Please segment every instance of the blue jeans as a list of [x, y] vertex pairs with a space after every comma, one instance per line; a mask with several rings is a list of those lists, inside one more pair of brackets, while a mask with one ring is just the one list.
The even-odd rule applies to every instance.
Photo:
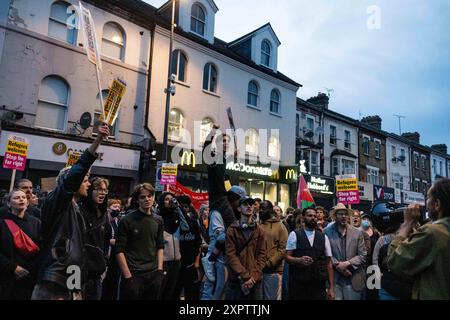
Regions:
[[200, 296], [200, 300], [223, 300], [223, 298], [227, 284], [228, 277], [228, 273], [227, 266], [221, 261], [217, 260], [214, 264], [214, 266], [216, 277], [216, 282], [210, 282], [207, 278], [203, 286], [202, 291]]
[[336, 300], [362, 300], [363, 296], [363, 292], [359, 292], [354, 290], [352, 286], [353, 285], [347, 285], [343, 286], [338, 284], [335, 284], [335, 292]]
[[281, 300], [282, 294], [282, 275], [277, 273], [264, 273], [262, 281], [256, 284], [256, 300]]
[[378, 293], [379, 299], [380, 300], [399, 300], [399, 299], [393, 296], [385, 290], [386, 289], [381, 288]]

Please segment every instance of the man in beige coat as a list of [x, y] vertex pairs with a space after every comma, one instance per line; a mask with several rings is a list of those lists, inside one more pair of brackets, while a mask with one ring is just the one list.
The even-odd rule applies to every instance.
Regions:
[[288, 233], [286, 228], [279, 218], [275, 214], [272, 203], [268, 200], [261, 202], [259, 216], [260, 220], [259, 223], [265, 234], [267, 260], [263, 272], [263, 279], [257, 286], [256, 290], [257, 300], [281, 300], [282, 290], [282, 278], [285, 256], [285, 250], [288, 237]]

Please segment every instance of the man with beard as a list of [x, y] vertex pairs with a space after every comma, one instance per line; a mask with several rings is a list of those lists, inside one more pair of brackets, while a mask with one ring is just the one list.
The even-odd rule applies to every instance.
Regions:
[[[109, 124], [103, 123], [96, 138], [89, 148], [83, 153], [77, 163], [61, 170], [57, 178], [57, 186], [45, 199], [42, 208], [42, 230], [43, 246], [40, 257], [41, 267], [38, 276], [38, 281], [33, 293], [32, 300], [58, 300], [80, 299], [80, 293], [85, 281], [85, 276], [83, 272], [85, 267], [84, 236], [85, 229], [82, 216], [77, 202], [83, 197], [87, 197], [90, 184], [89, 179], [89, 171], [97, 156], [96, 151], [104, 138], [109, 136]], [[79, 273], [80, 279], [73, 284], [68, 285], [68, 278], [74, 274], [74, 270]]]
[[120, 220], [118, 230], [116, 245], [116, 256], [122, 275], [120, 287], [120, 300], [154, 300], [158, 298], [164, 275], [163, 269], [164, 243], [163, 233], [164, 229], [162, 218], [152, 213], [152, 207], [154, 200], [154, 189], [152, 185], [148, 183], [144, 183], [135, 187], [132, 196], [132, 200], [139, 205], [138, 210], [132, 210]]
[[85, 288], [85, 300], [100, 300], [102, 293], [102, 286], [101, 277], [106, 269], [106, 259], [104, 249], [105, 227], [108, 219], [106, 215], [107, 211], [107, 199], [109, 183], [108, 179], [98, 177], [90, 179], [91, 186], [88, 191], [88, 196], [79, 202], [80, 211], [83, 216], [86, 227], [84, 237], [85, 241], [84, 245], [86, 257], [86, 262], [87, 280]]
[[273, 204], [269, 201], [261, 201], [259, 215], [259, 224], [265, 233], [267, 260], [263, 272], [263, 278], [257, 287], [257, 300], [281, 300], [282, 294], [282, 278], [284, 263], [286, 243], [288, 238], [288, 233], [286, 228], [279, 218], [275, 215]]
[[[329, 240], [327, 236], [317, 229], [317, 213], [315, 208], [307, 208], [302, 211], [302, 215], [304, 220], [304, 228], [291, 232], [286, 249], [286, 260], [290, 265], [289, 289], [288, 294], [289, 300], [326, 300], [326, 298], [333, 300], [335, 296], [334, 289], [334, 281], [333, 268], [331, 258], [332, 254]], [[327, 292], [326, 288], [326, 280], [330, 284]]]
[[352, 209], [347, 209], [344, 204], [338, 203], [329, 213], [335, 217], [335, 222], [327, 227], [324, 232], [328, 237], [330, 241], [332, 253], [332, 260], [334, 268], [334, 278], [336, 299], [341, 300], [361, 300], [366, 286], [366, 272], [365, 267], [367, 252], [365, 244], [363, 232], [349, 224], [350, 219], [353, 213]]

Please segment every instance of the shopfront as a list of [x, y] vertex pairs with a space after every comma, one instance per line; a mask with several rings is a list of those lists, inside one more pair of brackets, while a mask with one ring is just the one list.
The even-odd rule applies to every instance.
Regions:
[[[270, 201], [279, 206], [284, 210], [292, 204], [292, 199], [295, 199], [297, 173], [292, 167], [286, 167], [276, 168], [269, 165], [248, 163], [248, 162], [229, 162], [226, 166], [226, 178], [230, 181], [231, 185], [239, 185], [243, 187], [251, 197]], [[182, 151], [178, 160], [179, 166], [177, 180], [183, 186], [194, 192], [208, 192], [208, 177], [205, 163], [201, 163], [201, 151]]]
[[335, 179], [328, 177], [319, 175], [315, 175], [303, 174], [304, 177], [312, 196], [313, 196], [316, 206], [323, 206], [326, 210], [330, 210], [335, 204]]
[[[4, 149], [9, 134], [15, 134], [27, 138], [29, 143], [27, 162], [25, 171], [21, 172], [17, 172], [16, 179], [27, 178], [31, 180], [35, 186], [43, 191], [49, 191], [54, 183], [48, 183], [53, 180], [44, 178], [55, 178], [59, 171], [64, 167], [69, 155], [70, 151], [82, 152], [88, 148], [90, 143], [57, 138], [57, 137], [42, 136], [33, 134], [7, 131], [2, 131], [0, 138], [0, 157], [2, 162], [4, 154]], [[133, 186], [137, 183], [139, 176], [140, 150], [131, 149], [102, 145], [98, 149], [99, 156], [91, 170], [91, 175], [96, 176], [102, 176], [107, 178], [111, 181], [110, 192], [111, 195], [117, 197], [125, 197], [129, 195]], [[11, 170], [1, 168], [0, 183], [2, 188], [8, 188], [11, 177]]]

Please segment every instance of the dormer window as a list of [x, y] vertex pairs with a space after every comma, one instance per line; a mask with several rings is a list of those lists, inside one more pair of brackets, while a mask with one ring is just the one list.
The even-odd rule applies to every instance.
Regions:
[[206, 35], [205, 34], [206, 17], [205, 10], [198, 4], [194, 4], [191, 9], [191, 28], [190, 26], [191, 31], [202, 36]]
[[271, 45], [269, 41], [267, 40], [263, 40], [261, 44], [261, 64], [267, 67], [270, 67], [271, 53]]

